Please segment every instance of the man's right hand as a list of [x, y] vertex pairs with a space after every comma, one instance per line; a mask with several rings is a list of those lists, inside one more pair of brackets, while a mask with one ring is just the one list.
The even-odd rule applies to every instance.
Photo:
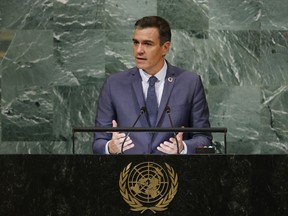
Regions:
[[[121, 152], [122, 142], [123, 144], [126, 135], [125, 133], [113, 132], [112, 135], [112, 139], [109, 141], [108, 146], [108, 150], [110, 154], [120, 154]], [[128, 136], [123, 146], [123, 152], [129, 149], [134, 147], [134, 145], [132, 141], [129, 136]], [[114, 119], [112, 122], [112, 126], [115, 127], [117, 127], [117, 123]]]

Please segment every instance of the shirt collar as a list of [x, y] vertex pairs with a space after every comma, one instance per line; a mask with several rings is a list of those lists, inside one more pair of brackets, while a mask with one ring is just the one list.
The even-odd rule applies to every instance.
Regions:
[[[159, 72], [158, 72], [154, 75], [160, 82], [164, 80], [166, 76], [167, 70], [167, 65], [166, 61], [164, 61], [164, 65], [163, 66], [160, 70]], [[142, 79], [142, 81], [147, 82], [148, 82], [149, 78], [152, 76], [144, 71], [145, 70], [139, 69], [140, 75]]]

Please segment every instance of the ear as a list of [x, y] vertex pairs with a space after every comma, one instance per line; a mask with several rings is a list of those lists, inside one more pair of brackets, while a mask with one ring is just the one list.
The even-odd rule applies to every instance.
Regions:
[[169, 50], [171, 42], [170, 41], [166, 41], [162, 46], [163, 57], [164, 56], [169, 52]]

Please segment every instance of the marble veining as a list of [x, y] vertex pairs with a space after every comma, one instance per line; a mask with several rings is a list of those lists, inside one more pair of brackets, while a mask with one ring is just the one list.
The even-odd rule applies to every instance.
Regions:
[[[202, 77], [209, 105], [211, 125], [215, 127], [227, 127], [228, 153], [239, 154], [288, 154], [287, 114], [288, 106], [288, 70], [288, 17], [286, 0], [253, 0], [249, 1], [235, 0], [194, 0], [188, 1], [156, 0], [83, 0], [47, 0], [43, 1], [29, 0], [20, 1], [12, 0], [0, 0], [0, 66], [1, 88], [1, 131], [0, 154], [70, 154], [72, 150], [72, 127], [93, 127], [99, 92], [106, 76], [134, 66], [132, 46], [133, 23], [142, 16], [151, 15], [161, 15], [170, 22], [172, 29], [172, 46], [167, 58], [170, 63], [188, 70], [194, 70]], [[92, 154], [91, 143], [93, 134], [76, 134], [76, 154]], [[223, 134], [214, 134], [214, 141], [223, 153]], [[231, 202], [231, 208], [236, 204]]]

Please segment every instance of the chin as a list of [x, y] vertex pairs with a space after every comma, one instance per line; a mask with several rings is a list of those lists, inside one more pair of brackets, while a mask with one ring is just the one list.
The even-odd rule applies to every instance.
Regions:
[[136, 62], [136, 66], [140, 69], [145, 70], [145, 66], [142, 64], [137, 64]]

